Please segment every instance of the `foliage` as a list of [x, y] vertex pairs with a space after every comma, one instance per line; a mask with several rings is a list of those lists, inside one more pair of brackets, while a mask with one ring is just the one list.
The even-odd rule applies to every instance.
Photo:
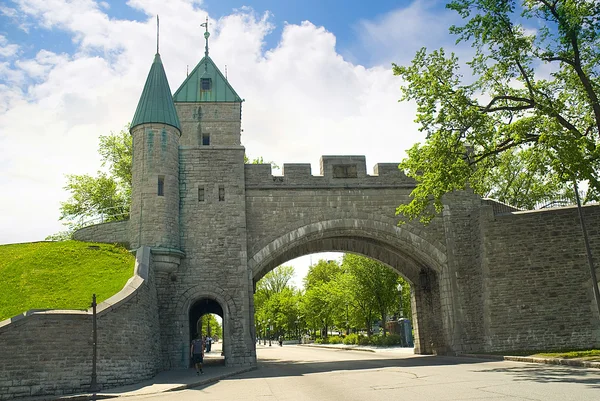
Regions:
[[300, 314], [299, 306], [300, 304], [300, 293], [289, 285], [289, 283], [294, 274], [294, 270], [292, 266], [280, 266], [268, 273], [260, 280], [256, 283], [256, 291], [254, 296], [255, 310], [255, 319], [258, 335], [263, 336], [266, 334], [272, 337], [290, 332], [295, 332], [298, 328], [298, 318]]
[[[517, 202], [502, 185], [514, 188], [527, 182], [522, 174], [517, 174], [517, 180], [511, 181], [512, 172], [508, 171], [512, 158], [516, 158], [531, 172], [532, 186], [527, 195], [533, 199], [545, 191], [560, 193], [565, 190], [565, 184], [575, 179], [588, 182], [588, 199], [597, 198], [600, 191], [599, 173], [600, 169], [600, 104], [598, 100], [600, 47], [600, 5], [592, 0], [510, 0], [500, 1], [478, 0], [451, 0], [447, 7], [457, 12], [465, 21], [462, 26], [452, 26], [449, 31], [458, 37], [457, 42], [470, 43], [476, 52], [468, 63], [469, 73], [461, 75], [459, 59], [453, 54], [447, 55], [442, 49], [427, 53], [426, 49], [419, 50], [410, 66], [394, 66], [394, 73], [406, 82], [401, 100], [415, 101], [417, 105], [417, 121], [427, 138], [425, 143], [413, 146], [399, 167], [418, 182], [411, 203], [397, 207], [398, 213], [427, 222], [442, 209], [442, 196], [451, 191], [466, 188], [469, 181], [476, 191], [500, 193]], [[487, 179], [492, 174], [507, 176]], [[510, 151], [512, 156], [503, 156]]]
[[269, 296], [273, 294], [282, 292], [288, 285], [294, 275], [294, 266], [286, 266], [282, 265], [271, 271], [266, 274], [257, 284], [257, 292], [262, 291]]
[[67, 176], [67, 183], [64, 188], [70, 193], [70, 198], [66, 201], [61, 203], [60, 212], [60, 218], [68, 228], [64, 236], [60, 233], [47, 237], [53, 240], [69, 237], [71, 232], [77, 229], [82, 218], [93, 218], [103, 214], [107, 217], [104, 221], [122, 220], [128, 218], [131, 200], [131, 186], [132, 178], [131, 174], [132, 158], [132, 139], [127, 126], [118, 133], [112, 133], [107, 136], [100, 136], [99, 152], [102, 162], [102, 166], [108, 171], [98, 171], [96, 176], [86, 174], [82, 175], [72, 174]]
[[252, 159], [252, 161], [246, 156], [248, 155], [244, 155], [244, 163], [247, 164], [269, 164], [271, 165], [273, 170], [277, 170], [281, 168], [276, 164], [276, 163], [272, 161], [268, 162], [264, 161], [264, 159], [262, 156]]
[[364, 337], [356, 333], [354, 333], [347, 335], [343, 340], [343, 344], [348, 345], [357, 345], [360, 337]]
[[[370, 310], [377, 311], [380, 317], [382, 322], [386, 322], [388, 317], [394, 310], [398, 311], [399, 297], [397, 288], [399, 275], [393, 271], [388, 267], [377, 261], [366, 257], [352, 254], [345, 254], [342, 263], [345, 269], [352, 276], [353, 288], [353, 293], [358, 302], [364, 302]], [[385, 325], [383, 325], [383, 335], [386, 335]]]
[[[222, 338], [222, 329], [221, 325], [216, 318], [215, 314], [206, 314], [201, 317], [201, 321], [200, 325], [202, 332], [202, 336], [210, 336], [213, 338]], [[210, 326], [210, 332], [208, 331]]]
[[97, 302], [102, 302], [121, 290], [127, 281], [133, 275], [134, 257], [125, 249], [116, 245], [89, 243], [74, 241], [44, 242], [4, 245], [0, 246], [0, 253], [4, 256], [0, 260], [0, 321], [32, 309], [86, 309], [90, 307], [92, 294], [97, 294]]
[[600, 349], [593, 349], [589, 350], [570, 351], [556, 352], [543, 352], [531, 355], [535, 357], [556, 358], [561, 358], [572, 359], [577, 358], [586, 360], [591, 361], [600, 361]]
[[340, 336], [329, 336], [328, 339], [329, 344], [342, 344], [344, 339]]
[[327, 261], [323, 260], [319, 260], [316, 264], [309, 267], [309, 271], [304, 279], [305, 292], [302, 298], [302, 303], [303, 315], [308, 326], [313, 329], [323, 329], [323, 337], [327, 337], [330, 327], [340, 322], [340, 316], [345, 313], [345, 306], [348, 300], [347, 293], [347, 288], [344, 284], [342, 277], [344, 273], [341, 266], [338, 262], [333, 260]]

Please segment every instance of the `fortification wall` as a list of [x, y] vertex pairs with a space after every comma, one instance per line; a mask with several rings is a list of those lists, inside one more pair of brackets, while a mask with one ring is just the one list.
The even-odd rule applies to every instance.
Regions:
[[73, 237], [75, 240], [88, 242], [113, 243], [123, 244], [128, 247], [130, 241], [129, 236], [129, 220], [125, 220], [121, 221], [109, 222], [94, 225], [82, 228], [74, 232]]
[[[383, 163], [375, 165], [373, 175], [367, 175], [365, 156], [322, 156], [320, 163], [320, 175], [312, 175], [310, 164], [283, 164], [283, 176], [272, 175], [271, 166], [267, 164], [245, 166], [247, 228], [248, 232], [248, 255], [251, 256], [278, 237], [282, 235], [312, 223], [342, 218], [386, 221], [394, 227], [400, 219], [395, 214], [396, 207], [400, 204], [410, 202], [410, 192], [415, 188], [415, 182], [398, 169], [398, 163]], [[418, 232], [426, 234], [433, 242], [438, 242], [442, 249], [446, 243], [441, 221], [435, 221], [426, 228], [415, 222], [410, 223]]]
[[[59, 395], [88, 392], [91, 381], [92, 359], [92, 313], [90, 309], [86, 311], [67, 311], [61, 310], [31, 311], [0, 323], [0, 400], [23, 397]], [[156, 292], [154, 286], [154, 276], [150, 268], [150, 248], [141, 248], [137, 251], [134, 275], [119, 293], [97, 306], [98, 347], [97, 379], [103, 389], [136, 382], [153, 377], [158, 371], [160, 363]]]
[[[483, 241], [481, 256], [484, 277], [483, 290], [485, 332], [487, 340], [486, 351], [527, 350], [558, 348], [574, 349], [600, 346], [600, 327], [577, 209], [570, 207], [540, 211], [522, 212], [493, 216], [481, 222]], [[597, 262], [600, 255], [600, 206], [588, 206], [583, 208], [598, 277], [600, 273]]]

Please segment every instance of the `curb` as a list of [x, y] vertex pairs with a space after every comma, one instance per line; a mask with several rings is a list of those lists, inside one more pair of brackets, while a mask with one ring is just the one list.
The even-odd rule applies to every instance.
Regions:
[[553, 358], [530, 357], [518, 356], [502, 356], [482, 354], [457, 354], [454, 356], [461, 357], [496, 360], [516, 361], [517, 362], [535, 363], [567, 366], [600, 369], [600, 362], [588, 361], [575, 359]]
[[[178, 391], [198, 387], [213, 383], [232, 376], [252, 371], [257, 369], [257, 365], [252, 367], [244, 368], [235, 371], [222, 374], [217, 376], [211, 377], [207, 377], [206, 379], [191, 383], [178, 386], [168, 389], [162, 391], [158, 391], [154, 393], [144, 393], [143, 395], [148, 394], [164, 393], [174, 391]], [[130, 396], [125, 394], [117, 397]], [[135, 394], [137, 395], [141, 395], [143, 394]], [[134, 394], [130, 395], [133, 396]]]
[[353, 351], [370, 352], [375, 353], [376, 351], [375, 349], [359, 348], [350, 347], [346, 346], [345, 347], [331, 346], [316, 344], [298, 344], [301, 346], [305, 347], [320, 348], [334, 350]]
[[202, 386], [217, 382], [226, 378], [251, 371], [257, 369], [257, 365], [252, 367], [244, 368], [233, 371], [224, 373], [211, 377], [207, 377], [201, 380], [196, 381], [192, 383], [184, 384], [176, 386], [166, 389], [148, 392], [131, 392], [119, 394], [113, 394], [91, 393], [74, 395], [70, 395], [54, 397], [27, 398], [27, 401], [77, 401], [100, 400], [126, 397], [141, 396], [164, 393], [183, 390]]

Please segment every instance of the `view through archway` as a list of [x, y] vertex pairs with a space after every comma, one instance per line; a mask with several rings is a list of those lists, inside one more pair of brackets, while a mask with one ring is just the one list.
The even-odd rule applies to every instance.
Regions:
[[352, 253], [318, 253], [291, 260], [266, 273], [257, 283], [254, 299], [256, 336], [258, 343], [267, 346], [277, 345], [282, 341], [286, 343], [305, 343], [310, 342], [348, 345], [353, 346], [365, 345], [414, 347], [412, 320], [416, 313], [412, 312], [411, 299], [414, 295], [410, 281], [388, 266], [374, 259]]
[[[225, 361], [224, 350], [226, 346], [223, 334], [223, 309], [219, 303], [209, 298], [203, 298], [194, 302], [189, 311], [189, 335], [191, 340], [198, 338], [202, 338], [204, 345], [204, 363], [208, 365], [224, 365]], [[192, 366], [192, 360], [188, 366]]]

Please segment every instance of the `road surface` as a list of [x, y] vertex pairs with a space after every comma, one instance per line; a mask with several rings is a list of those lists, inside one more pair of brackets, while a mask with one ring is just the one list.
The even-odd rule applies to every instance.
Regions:
[[405, 350], [372, 353], [368, 352], [336, 350], [287, 345], [282, 348], [273, 343], [272, 347], [260, 345], [257, 350], [259, 361], [259, 369], [203, 387], [183, 391], [128, 398], [141, 399], [184, 401], [200, 400], [205, 401], [245, 400], [254, 401], [303, 401], [307, 400], [330, 401], [403, 400], [420, 401], [441, 400], [530, 401], [534, 400], [553, 401], [600, 401], [600, 370], [503, 361], [489, 361], [466, 358], [419, 356]]

